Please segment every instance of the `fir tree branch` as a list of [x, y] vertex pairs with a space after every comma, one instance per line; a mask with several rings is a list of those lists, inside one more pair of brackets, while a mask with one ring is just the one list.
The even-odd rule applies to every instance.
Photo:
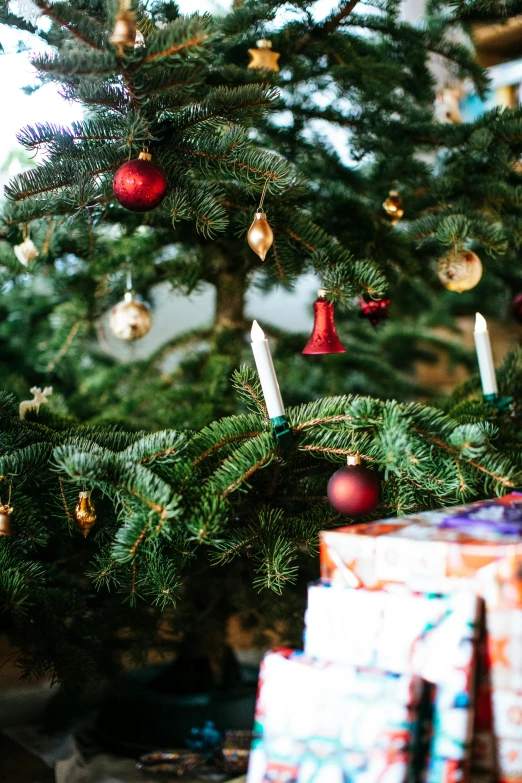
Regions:
[[[98, 50], [102, 49], [102, 42], [104, 38], [104, 34], [102, 28], [96, 20], [86, 15], [84, 11], [78, 11], [71, 7], [71, 3], [55, 2], [51, 5], [43, 0], [34, 0], [35, 4], [39, 7], [43, 14], [47, 16], [60, 26], [65, 28], [74, 36], [83, 43], [92, 48]], [[86, 34], [87, 21], [90, 29], [97, 32], [96, 39]]]
[[350, 15], [357, 4], [360, 0], [347, 0], [341, 3], [338, 10], [330, 15], [322, 24], [314, 27], [313, 31], [297, 40], [293, 47], [296, 52], [300, 52], [309, 44], [312, 39], [321, 37], [333, 33], [346, 17]]

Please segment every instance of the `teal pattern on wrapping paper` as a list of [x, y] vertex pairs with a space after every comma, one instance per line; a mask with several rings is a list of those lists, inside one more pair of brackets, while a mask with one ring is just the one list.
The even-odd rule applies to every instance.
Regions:
[[[440, 686], [435, 685], [435, 696], [434, 703], [430, 705], [420, 703], [419, 714], [417, 744], [411, 778], [412, 783], [418, 780], [423, 771], [427, 769], [426, 783], [440, 783], [441, 777], [441, 769], [449, 759], [464, 759], [470, 748], [470, 743], [461, 741], [444, 732], [441, 717], [447, 708], [447, 703], [442, 706], [441, 701], [442, 694]], [[451, 609], [447, 609], [437, 622], [428, 622], [415, 643], [416, 644], [447, 621], [453, 613]], [[459, 690], [451, 694], [452, 705], [454, 709], [470, 709], [472, 705], [469, 695]], [[469, 629], [469, 636], [462, 641], [473, 644], [479, 624], [467, 620], [466, 625]], [[430, 723], [433, 730], [429, 747], [423, 743], [422, 726]], [[443, 752], [444, 744], [453, 746], [451, 756]], [[441, 598], [439, 594], [434, 593], [427, 596], [429, 598]], [[446, 686], [446, 695], [450, 689]], [[427, 751], [428, 759], [424, 758]]]

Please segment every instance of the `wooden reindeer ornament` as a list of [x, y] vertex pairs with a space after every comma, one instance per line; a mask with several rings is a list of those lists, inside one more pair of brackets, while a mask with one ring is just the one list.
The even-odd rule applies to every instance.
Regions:
[[40, 387], [33, 387], [29, 390], [33, 395], [33, 399], [31, 400], [21, 402], [19, 407], [20, 415], [20, 419], [23, 420], [27, 411], [33, 409], [39, 412], [40, 404], [48, 402], [48, 397], [53, 393], [53, 387], [45, 387], [43, 391]]

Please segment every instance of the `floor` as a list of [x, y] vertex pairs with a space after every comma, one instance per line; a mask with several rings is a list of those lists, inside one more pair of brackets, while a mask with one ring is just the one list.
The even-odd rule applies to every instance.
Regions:
[[55, 779], [53, 771], [40, 759], [23, 748], [5, 735], [0, 733], [0, 783], [54, 783]]

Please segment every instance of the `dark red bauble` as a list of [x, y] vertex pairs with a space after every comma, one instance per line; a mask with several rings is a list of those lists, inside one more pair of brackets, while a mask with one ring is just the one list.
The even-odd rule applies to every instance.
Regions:
[[512, 302], [512, 313], [514, 318], [520, 323], [522, 323], [522, 293], [518, 293], [514, 298]]
[[388, 306], [391, 300], [389, 298], [385, 298], [377, 300], [372, 299], [368, 300], [361, 298], [360, 301], [360, 308], [359, 317], [368, 319], [373, 326], [376, 326], [379, 321], [389, 318]]
[[167, 188], [167, 181], [164, 172], [152, 162], [148, 153], [140, 153], [139, 158], [125, 163], [116, 171], [113, 185], [114, 193], [119, 203], [128, 210], [135, 212], [145, 212], [154, 209], [163, 201]]
[[352, 517], [369, 514], [376, 508], [380, 499], [380, 481], [378, 475], [359, 464], [350, 464], [336, 471], [329, 480], [327, 490], [328, 499], [335, 510], [344, 515]]

